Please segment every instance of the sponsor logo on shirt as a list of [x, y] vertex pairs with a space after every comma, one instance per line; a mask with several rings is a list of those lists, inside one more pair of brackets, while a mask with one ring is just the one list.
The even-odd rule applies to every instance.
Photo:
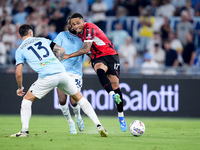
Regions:
[[40, 63], [41, 68], [52, 62], [56, 60], [56, 58], [53, 58], [43, 63]]

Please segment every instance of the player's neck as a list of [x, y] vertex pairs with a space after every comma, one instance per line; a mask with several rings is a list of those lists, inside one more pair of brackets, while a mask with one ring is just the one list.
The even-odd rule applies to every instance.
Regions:
[[28, 35], [23, 37], [22, 38], [23, 41], [32, 36]]

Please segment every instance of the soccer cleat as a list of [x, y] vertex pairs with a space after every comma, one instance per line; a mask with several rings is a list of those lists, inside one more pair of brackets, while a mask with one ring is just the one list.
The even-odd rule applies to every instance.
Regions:
[[108, 133], [102, 125], [97, 125], [97, 129], [99, 133], [101, 136], [102, 137], [107, 137], [108, 135]]
[[83, 118], [75, 118], [76, 120], [79, 131], [82, 132], [84, 129], [84, 123], [82, 119]]
[[113, 98], [114, 100], [118, 105], [121, 101], [122, 102], [120, 98], [120, 95], [116, 93], [117, 94], [113, 94]]
[[77, 134], [76, 128], [75, 127], [75, 123], [74, 122], [71, 124], [69, 124], [70, 130], [70, 134]]
[[9, 137], [29, 137], [29, 131], [21, 131], [19, 132], [14, 134]]
[[119, 118], [120, 126], [121, 130], [124, 132], [126, 132], [127, 128], [127, 125], [125, 120], [124, 117], [117, 117]]

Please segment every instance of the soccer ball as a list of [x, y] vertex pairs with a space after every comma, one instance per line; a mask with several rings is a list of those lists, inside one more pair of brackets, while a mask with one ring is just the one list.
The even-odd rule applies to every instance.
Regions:
[[131, 123], [129, 126], [129, 129], [130, 133], [134, 136], [141, 136], [145, 131], [145, 126], [143, 122], [139, 120], [135, 120], [132, 122]]

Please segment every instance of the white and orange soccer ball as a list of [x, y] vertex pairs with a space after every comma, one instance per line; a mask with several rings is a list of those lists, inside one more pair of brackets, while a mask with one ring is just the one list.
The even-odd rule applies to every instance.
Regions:
[[145, 131], [145, 125], [142, 121], [138, 120], [133, 120], [135, 121], [131, 122], [130, 126], [129, 124], [129, 129], [130, 133], [134, 136], [141, 136]]

